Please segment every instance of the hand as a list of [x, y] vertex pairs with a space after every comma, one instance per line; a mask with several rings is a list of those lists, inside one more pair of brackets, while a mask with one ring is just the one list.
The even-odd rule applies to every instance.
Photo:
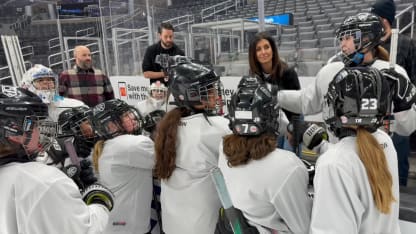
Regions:
[[82, 158], [86, 158], [91, 154], [92, 148], [93, 146], [89, 144], [84, 140], [79, 138], [75, 138], [74, 143], [74, 144], [78, 157]]
[[95, 204], [100, 204], [104, 206], [110, 211], [113, 209], [114, 201], [114, 197], [111, 191], [103, 185], [97, 183], [89, 186], [82, 192], [82, 198], [84, 202], [88, 205]]
[[412, 105], [416, 102], [416, 87], [406, 77], [401, 74], [397, 72], [392, 68], [388, 69], [382, 69], [381, 71], [382, 75], [386, 78], [390, 85], [390, 90], [392, 90], [392, 99], [394, 107], [393, 112], [398, 112], [410, 109]]
[[49, 148], [49, 149], [46, 150], [46, 152], [51, 159], [53, 164], [57, 164], [61, 163], [63, 164], [65, 160], [68, 156], [67, 152], [65, 150], [63, 142], [64, 139], [62, 138], [59, 138], [55, 139]]
[[320, 144], [323, 140], [327, 140], [328, 139], [328, 135], [324, 128], [316, 124], [311, 124], [304, 132], [302, 135], [302, 140], [304, 144], [307, 148], [311, 150]]
[[91, 161], [87, 159], [84, 159], [80, 161], [80, 172], [79, 176], [84, 188], [89, 186], [90, 185], [95, 183], [96, 181], [97, 183], [97, 178], [95, 175], [93, 170]]
[[[303, 142], [303, 143], [307, 148], [311, 150], [317, 146], [324, 140], [328, 139], [328, 136], [325, 130], [320, 126], [316, 124], [313, 124], [304, 122], [302, 123], [298, 123], [296, 127], [295, 125], [294, 127], [292, 123], [289, 124], [287, 128], [288, 134], [288, 139], [292, 146], [297, 146], [294, 144], [298, 143], [299, 144]], [[293, 134], [296, 130], [298, 134]]]

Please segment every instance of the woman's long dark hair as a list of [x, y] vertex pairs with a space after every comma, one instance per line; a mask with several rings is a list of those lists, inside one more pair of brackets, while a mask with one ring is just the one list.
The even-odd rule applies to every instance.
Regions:
[[178, 127], [180, 123], [181, 118], [191, 115], [191, 109], [184, 107], [177, 107], [167, 113], [159, 123], [155, 140], [155, 153], [156, 159], [154, 171], [155, 176], [160, 179], [168, 179], [172, 174], [176, 166], [176, 153], [177, 133]]
[[258, 61], [256, 57], [256, 48], [257, 44], [260, 40], [264, 39], [268, 41], [271, 47], [273, 52], [272, 63], [272, 70], [271, 79], [275, 80], [282, 78], [284, 70], [288, 67], [286, 63], [280, 59], [280, 58], [276, 44], [274, 40], [268, 33], [264, 32], [259, 32], [261, 33], [256, 34], [252, 41], [250, 43], [249, 48], [249, 52], [248, 57], [249, 55], [250, 75], [252, 76], [257, 75], [263, 78], [263, 71], [261, 65]]
[[223, 151], [226, 156], [228, 162], [228, 166], [233, 167], [246, 164], [251, 160], [258, 160], [263, 158], [271, 152], [276, 149], [276, 135], [268, 133], [265, 133], [259, 136], [241, 136], [233, 134], [228, 135], [224, 137], [223, 142]]

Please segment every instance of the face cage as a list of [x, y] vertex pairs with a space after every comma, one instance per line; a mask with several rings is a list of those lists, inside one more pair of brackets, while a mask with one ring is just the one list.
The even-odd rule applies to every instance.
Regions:
[[58, 95], [58, 79], [55, 77], [41, 77], [44, 78], [53, 78], [54, 88], [53, 88], [42, 90], [36, 88], [35, 84], [40, 78], [33, 79], [32, 84], [31, 82], [29, 90], [33, 92], [39, 96], [43, 102], [43, 103], [47, 104], [51, 103], [55, 101]]
[[[75, 122], [75, 125], [70, 128], [73, 133], [78, 137], [80, 136], [81, 138], [82, 139], [89, 143], [93, 143], [97, 137], [97, 133], [94, 129], [92, 122], [88, 116], [86, 116]], [[92, 132], [85, 132], [81, 126], [84, 124], [88, 124], [90, 127]]]
[[[161, 87], [157, 87], [155, 88], [151, 88], [149, 93], [151, 98], [153, 98], [157, 100], [162, 100], [166, 99], [167, 93], [167, 89], [166, 87], [162, 88]], [[153, 93], [154, 94], [156, 93], [157, 95], [162, 94], [163, 94], [163, 97], [159, 98], [153, 97]]]
[[[130, 107], [127, 111], [123, 112], [121, 116], [120, 115], [119, 123], [124, 131], [124, 132], [128, 134], [137, 135], [141, 134], [141, 132], [143, 125], [139, 112], [134, 108], [132, 107]], [[133, 125], [131, 131], [130, 129], [126, 129], [123, 124], [123, 118], [127, 118]]]
[[[341, 52], [337, 52], [337, 54], [341, 54], [344, 64], [348, 65], [353, 64], [360, 64], [363, 58], [361, 58], [362, 42], [362, 31], [359, 29], [350, 29], [341, 32], [337, 34], [335, 41], [337, 43], [336, 46], [340, 51]], [[355, 50], [351, 54], [347, 54], [342, 51], [341, 45], [342, 39], [345, 37], [353, 37], [354, 39], [354, 44]]]
[[[199, 88], [199, 91], [200, 103], [206, 103], [205, 107], [205, 111], [210, 115], [222, 115], [224, 114], [223, 109], [224, 103], [226, 103], [225, 96], [223, 93], [224, 88], [220, 80], [217, 80]], [[212, 104], [213, 99], [215, 101], [215, 105]]]

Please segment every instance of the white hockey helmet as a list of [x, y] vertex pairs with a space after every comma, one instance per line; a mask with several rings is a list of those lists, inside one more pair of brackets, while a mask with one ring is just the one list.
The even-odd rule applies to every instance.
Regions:
[[150, 85], [149, 93], [150, 97], [151, 97], [158, 100], [165, 99], [166, 97], [168, 88], [164, 85], [165, 84], [159, 81], [156, 81]]
[[35, 64], [33, 67], [28, 70], [23, 76], [21, 87], [29, 90], [35, 93], [41, 98], [43, 102], [48, 104], [53, 101], [57, 92], [57, 75], [49, 68], [43, 65], [39, 64]]

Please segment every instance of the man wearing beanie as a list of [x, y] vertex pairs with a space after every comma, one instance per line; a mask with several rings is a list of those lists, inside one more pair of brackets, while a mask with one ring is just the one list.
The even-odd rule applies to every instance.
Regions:
[[[416, 55], [416, 41], [403, 34], [399, 34], [398, 41], [396, 63], [404, 68], [413, 84], [416, 84], [416, 59], [414, 59]], [[388, 51], [390, 51], [390, 41], [391, 31], [395, 18], [396, 7], [393, 0], [378, 0], [371, 6], [371, 13], [372, 13], [380, 17], [384, 27], [386, 34], [382, 39], [385, 42], [381, 45]], [[392, 139], [397, 152], [398, 158], [400, 185], [406, 186], [408, 177], [409, 165], [408, 158], [410, 154], [410, 136], [402, 136], [394, 133]], [[415, 132], [412, 137], [415, 138]]]

